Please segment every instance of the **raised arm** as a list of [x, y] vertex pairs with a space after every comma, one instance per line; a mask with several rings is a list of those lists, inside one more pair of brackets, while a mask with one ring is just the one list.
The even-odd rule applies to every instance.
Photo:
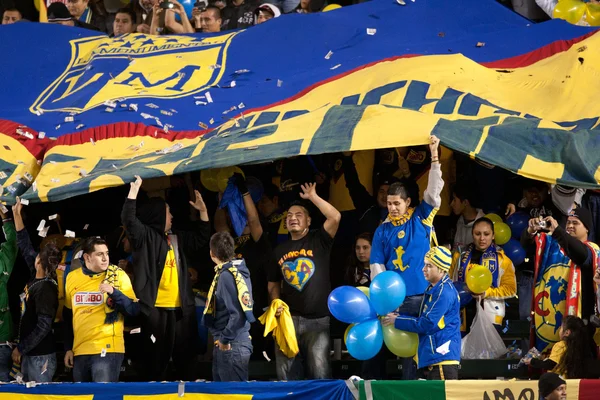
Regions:
[[300, 193], [300, 197], [306, 200], [310, 200], [319, 210], [324, 215], [326, 219], [323, 226], [326, 232], [333, 238], [337, 232], [341, 218], [341, 214], [337, 209], [317, 195], [316, 190], [316, 183], [307, 183], [301, 186], [302, 192]]
[[30, 271], [31, 277], [34, 277], [36, 273], [35, 268], [35, 261], [37, 254], [32, 244], [28, 233], [23, 222], [22, 211], [23, 206], [18, 196], [15, 205], [12, 207], [15, 226], [17, 233], [17, 244], [25, 261]]
[[242, 194], [247, 217], [247, 221], [253, 241], [258, 242], [263, 234], [263, 230], [256, 207], [249, 191], [246, 184], [245, 179], [240, 173], [234, 174], [235, 180], [235, 184], [241, 194]]
[[133, 248], [138, 249], [143, 246], [147, 231], [150, 229], [139, 220], [136, 215], [136, 200], [142, 183], [142, 179], [136, 175], [136, 180], [130, 184], [130, 190], [127, 198], [124, 204], [121, 215], [121, 220], [127, 232], [128, 237]]
[[439, 161], [438, 149], [440, 141], [436, 136], [433, 135], [429, 137], [430, 142], [429, 146], [431, 153], [432, 161], [429, 173], [428, 185], [424, 193], [424, 201], [435, 208], [439, 208], [441, 205], [441, 192], [444, 186], [444, 182], [442, 178], [441, 165]]
[[[187, 33], [195, 33], [195, 31], [191, 24], [184, 8], [177, 0], [170, 0], [174, 5], [173, 12], [166, 14], [166, 18], [165, 23], [168, 28], [173, 32], [178, 34]], [[181, 23], [178, 23], [175, 19], [174, 13], [180, 16]]]
[[196, 227], [196, 229], [192, 231], [177, 231], [176, 234], [182, 241], [184, 247], [188, 252], [197, 251], [201, 251], [208, 242], [210, 238], [210, 226], [207, 208], [199, 191], [194, 190], [195, 197], [194, 201], [189, 202], [191, 206], [199, 212], [200, 216], [200, 220]]
[[364, 214], [367, 210], [375, 204], [374, 196], [370, 195], [366, 188], [361, 184], [352, 156], [352, 152], [343, 152], [342, 165], [347, 188], [354, 205], [360, 215]]

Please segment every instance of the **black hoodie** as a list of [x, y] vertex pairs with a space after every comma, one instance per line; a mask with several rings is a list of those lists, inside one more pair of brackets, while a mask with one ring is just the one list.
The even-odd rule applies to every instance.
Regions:
[[[169, 247], [165, 232], [166, 216], [166, 202], [160, 198], [151, 198], [139, 208], [136, 216], [136, 200], [126, 199], [121, 216], [122, 222], [126, 228], [133, 255], [134, 280], [133, 284], [134, 290], [141, 304], [141, 310], [143, 314], [148, 315], [155, 305], [159, 283], [162, 275]], [[198, 252], [208, 243], [210, 232], [210, 226], [208, 222], [200, 221], [196, 231], [192, 232], [182, 231], [173, 231], [172, 235], [176, 236], [178, 251], [176, 251], [178, 271], [181, 306], [185, 315], [195, 313], [194, 297], [189, 277], [184, 251], [191, 252]]]

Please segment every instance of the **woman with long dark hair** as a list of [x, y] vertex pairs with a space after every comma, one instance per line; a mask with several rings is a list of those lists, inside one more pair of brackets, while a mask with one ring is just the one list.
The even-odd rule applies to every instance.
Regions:
[[370, 257], [372, 241], [372, 233], [365, 232], [357, 236], [355, 243], [355, 249], [349, 256], [348, 266], [345, 275], [345, 284], [352, 286], [370, 286]]
[[546, 360], [532, 359], [526, 363], [535, 368], [544, 369], [558, 374], [568, 379], [582, 379], [590, 376], [588, 369], [590, 362], [593, 358], [587, 329], [582, 319], [575, 316], [566, 316], [563, 320], [559, 331], [560, 341], [554, 344], [550, 355]]
[[58, 287], [56, 279], [56, 270], [62, 258], [62, 253], [54, 243], [49, 243], [37, 254], [32, 244], [23, 222], [22, 212], [22, 204], [17, 196], [17, 201], [13, 208], [13, 216], [17, 233], [17, 244], [30, 270], [31, 278], [27, 284], [21, 296], [21, 316], [18, 334], [18, 344], [13, 350], [12, 357], [14, 364], [21, 364], [21, 371], [26, 381], [51, 382], [57, 367], [55, 348], [55, 342], [52, 330], [52, 325], [58, 309]]
[[516, 284], [515, 269], [512, 262], [504, 252], [501, 247], [495, 244], [494, 225], [490, 219], [483, 217], [476, 220], [472, 227], [473, 243], [469, 244], [463, 252], [454, 254], [452, 266], [450, 270], [449, 275], [454, 282], [465, 282], [469, 270], [475, 266], [481, 265], [489, 269], [493, 278], [491, 286], [483, 293], [476, 293], [472, 295], [483, 300], [483, 306], [485, 311], [491, 314], [494, 324], [498, 327], [502, 325], [505, 314], [505, 299], [516, 297]]

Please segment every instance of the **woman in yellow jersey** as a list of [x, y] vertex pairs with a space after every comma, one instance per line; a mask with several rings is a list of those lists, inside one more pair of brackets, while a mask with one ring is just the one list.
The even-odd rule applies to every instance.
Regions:
[[195, 380], [193, 363], [198, 352], [198, 331], [194, 296], [187, 268], [187, 264], [184, 252], [190, 254], [204, 250], [210, 236], [210, 228], [207, 210], [199, 192], [195, 190], [195, 201], [189, 202], [199, 213], [200, 220], [195, 231], [171, 230], [172, 217], [168, 204], [161, 198], [150, 198], [138, 208], [136, 199], [143, 180], [136, 176], [123, 207], [121, 218], [127, 232], [133, 256], [134, 286], [141, 305], [142, 318], [141, 337], [144, 353], [147, 358], [144, 363], [146, 380], [165, 380], [168, 363], [172, 358], [177, 374], [177, 379]]
[[124, 324], [124, 315], [135, 316], [139, 314], [140, 308], [128, 276], [123, 270], [109, 263], [108, 248], [104, 240], [96, 237], [92, 237], [85, 240], [82, 245], [82, 267], [70, 272], [67, 276], [65, 294], [65, 307], [63, 311], [63, 319], [65, 323], [65, 366], [73, 368], [73, 379], [77, 382], [117, 382], [125, 351], [123, 334]]

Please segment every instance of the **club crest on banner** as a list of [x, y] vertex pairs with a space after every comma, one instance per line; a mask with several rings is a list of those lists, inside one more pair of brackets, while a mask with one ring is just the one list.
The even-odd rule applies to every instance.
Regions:
[[227, 59], [227, 48], [237, 32], [208, 38], [199, 38], [191, 36], [159, 36], [140, 34], [132, 34], [113, 39], [102, 36], [71, 40], [71, 59], [64, 72], [48, 87], [39, 96], [30, 108], [31, 113], [52, 111], [71, 112], [82, 112], [118, 99], [150, 98], [159, 99], [172, 99], [192, 95], [218, 83], [223, 75]]

